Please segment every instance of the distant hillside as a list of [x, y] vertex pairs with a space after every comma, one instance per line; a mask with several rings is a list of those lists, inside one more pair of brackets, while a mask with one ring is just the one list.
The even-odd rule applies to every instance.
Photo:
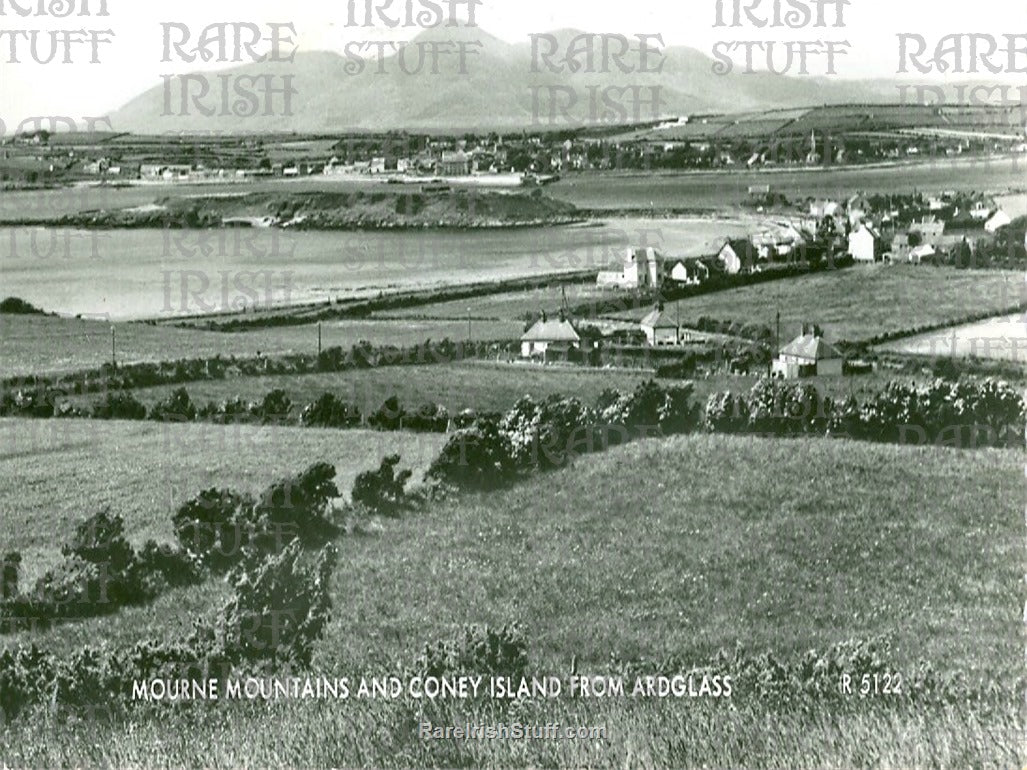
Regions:
[[459, 228], [486, 228], [569, 223], [580, 218], [573, 205], [548, 198], [537, 192], [521, 194], [459, 190], [430, 192], [390, 190], [384, 187], [380, 191], [268, 193], [252, 193], [236, 196], [165, 197], [147, 206], [80, 213], [61, 218], [60, 224], [84, 227], [155, 227], [190, 228], [219, 227], [225, 224], [249, 225], [252, 220], [263, 219], [265, 224], [285, 225], [299, 229], [366, 229], [446, 227]]
[[[163, 85], [158, 85], [133, 99], [111, 115], [111, 124], [119, 130], [140, 133], [160, 133], [183, 130], [335, 132], [353, 129], [504, 129], [595, 124], [603, 119], [606, 103], [589, 104], [589, 86], [602, 89], [641, 86], [643, 103], [637, 110], [625, 99], [616, 100], [628, 111], [610, 122], [620, 123], [698, 112], [731, 112], [832, 103], [895, 101], [895, 85], [886, 81], [846, 81], [833, 78], [779, 76], [767, 73], [715, 75], [713, 59], [696, 49], [680, 46], [663, 48], [664, 62], [661, 73], [623, 73], [613, 65], [610, 72], [571, 73], [533, 72], [530, 42], [508, 44], [477, 28], [439, 28], [423, 32], [413, 42], [424, 43], [457, 40], [482, 43], [468, 50], [465, 72], [460, 72], [457, 55], [439, 55], [438, 74], [431, 74], [428, 53], [422, 71], [416, 74], [418, 57], [414, 48], [404, 61], [410, 74], [402, 70], [396, 57], [363, 65], [334, 52], [297, 52], [293, 62], [244, 65], [207, 76], [212, 94], [201, 101], [213, 114], [206, 117], [188, 102], [188, 114], [183, 114], [178, 86], [172, 89], [167, 116]], [[282, 114], [282, 96], [275, 97], [274, 114], [232, 115], [235, 93], [227, 109], [220, 104], [221, 75], [292, 75], [295, 94], [291, 99], [290, 114]], [[549, 87], [573, 88], [578, 102], [566, 110], [568, 118], [559, 110], [554, 124], [548, 94]], [[577, 30], [553, 32], [562, 52]], [[660, 86], [658, 115], [649, 104], [650, 86]], [[533, 106], [533, 87], [542, 95]]]

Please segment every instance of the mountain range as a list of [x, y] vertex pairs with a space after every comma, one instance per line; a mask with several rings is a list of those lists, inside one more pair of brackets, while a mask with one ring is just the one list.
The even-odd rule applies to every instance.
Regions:
[[[396, 129], [435, 131], [570, 128], [585, 124], [639, 122], [670, 116], [749, 111], [831, 104], [896, 102], [898, 95], [895, 82], [884, 80], [844, 80], [833, 77], [793, 76], [735, 71], [722, 75], [714, 73], [714, 58], [685, 45], [663, 47], [661, 72], [625, 72], [603, 57], [597, 41], [594, 66], [578, 72], [556, 72], [535, 62], [530, 41], [509, 44], [476, 27], [438, 27], [421, 32], [400, 53], [379, 57], [377, 47], [351, 48], [345, 52], [297, 51], [292, 61], [251, 63], [201, 75], [210, 91], [197, 102], [182, 99], [182, 80], [173, 79], [143, 92], [110, 115], [114, 130], [149, 134], [183, 131], [266, 132], [272, 131], [321, 132]], [[549, 33], [558, 45], [555, 63], [580, 31], [567, 28]], [[287, 110], [282, 92], [266, 97], [258, 85], [267, 82], [279, 90], [286, 85], [285, 76], [291, 76], [292, 93]], [[253, 101], [239, 100], [236, 87], [257, 93]], [[462, 41], [466, 53], [462, 68], [457, 51]], [[199, 78], [189, 86], [193, 95], [202, 87]], [[623, 60], [637, 70], [638, 55]]]

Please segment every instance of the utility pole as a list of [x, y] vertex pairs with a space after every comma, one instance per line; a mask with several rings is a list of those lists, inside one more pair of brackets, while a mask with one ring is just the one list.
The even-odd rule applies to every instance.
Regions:
[[322, 325], [321, 321], [318, 321], [317, 326], [317, 346], [318, 356], [320, 357], [322, 350]]
[[471, 309], [469, 306], [467, 309], [467, 324], [468, 330], [467, 335], [468, 342], [470, 342], [472, 337], [471, 326]]
[[114, 324], [111, 327], [111, 358], [112, 368], [116, 370], [116, 332]]

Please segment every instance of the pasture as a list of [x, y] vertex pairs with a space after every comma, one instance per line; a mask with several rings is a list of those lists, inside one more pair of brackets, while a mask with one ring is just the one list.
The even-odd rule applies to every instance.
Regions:
[[1027, 363], [1027, 318], [1021, 313], [958, 326], [901, 339], [880, 346], [881, 350], [908, 354], [956, 357], [974, 357], [1015, 362], [1023, 364]]
[[0, 522], [4, 531], [3, 547], [22, 551], [28, 578], [50, 566], [77, 522], [105, 507], [125, 518], [127, 537], [138, 544], [149, 538], [168, 543], [173, 537], [170, 518], [179, 505], [207, 487], [230, 488], [257, 494], [279, 478], [301, 471], [314, 462], [325, 461], [336, 464], [338, 488], [347, 496], [357, 473], [375, 467], [383, 456], [398, 451], [418, 478], [437, 453], [444, 437], [433, 434], [392, 433], [269, 426], [236, 426], [88, 420], [32, 420], [5, 418], [0, 420], [0, 475], [6, 480], [0, 489]]
[[[704, 316], [750, 323], [762, 323], [774, 330], [776, 313], [780, 312], [782, 345], [796, 336], [802, 323], [819, 323], [829, 340], [857, 341], [921, 326], [959, 320], [976, 313], [992, 310], [997, 314], [1025, 300], [1023, 274], [1012, 271], [984, 270], [964, 270], [942, 267], [891, 265], [877, 263], [758, 284], [686, 298], [666, 304], [667, 313], [679, 313], [683, 323]], [[640, 320], [648, 308], [617, 315], [632, 320]]]
[[[227, 333], [140, 323], [120, 322], [114, 324], [116, 358], [120, 364], [221, 356], [251, 357], [260, 354], [317, 353], [317, 324], [263, 328], [239, 333]], [[111, 324], [103, 321], [42, 316], [0, 315], [0, 359], [4, 376], [60, 373], [98, 367], [111, 361]], [[515, 321], [472, 321], [469, 328], [467, 320], [365, 319], [345, 319], [321, 323], [322, 349], [337, 346], [347, 349], [363, 340], [379, 345], [407, 346], [433, 339], [467, 340], [469, 331], [473, 340], [516, 339], [523, 332], [523, 324]]]
[[[1018, 759], [1020, 733], [1014, 700], [1022, 685], [1020, 608], [1008, 599], [1020, 579], [1022, 469], [1018, 453], [873, 445], [822, 439], [789, 440], [699, 435], [644, 441], [578, 460], [569, 468], [534, 478], [506, 491], [441, 500], [421, 514], [383, 523], [376, 534], [340, 539], [340, 564], [333, 578], [334, 619], [314, 658], [314, 673], [330, 676], [374, 675], [411, 660], [424, 643], [450, 634], [461, 623], [521, 621], [527, 633], [533, 670], [566, 674], [575, 656], [581, 672], [602, 672], [611, 657], [656, 659], [672, 653], [697, 664], [725, 645], [792, 656], [850, 638], [886, 637], [893, 645], [889, 664], [907, 675], [922, 658], [943, 674], [961, 672], [971, 685], [996, 684], [1010, 704], [899, 707], [878, 699], [795, 711], [746, 702], [615, 699], [536, 701], [512, 707], [457, 701], [417, 704], [376, 701], [229, 703], [190, 708], [175, 703], [140, 711], [131, 724], [85, 725], [48, 732], [45, 720], [13, 724], [3, 735], [14, 765], [146, 764], [174, 757], [175, 764], [293, 766], [757, 765], [762, 767], [939, 766], [1007, 766]], [[415, 732], [422, 718], [439, 724], [508, 721], [608, 726], [605, 741], [423, 741]], [[92, 632], [124, 643], [161, 627], [171, 635], [187, 629], [201, 604], [171, 594], [156, 605], [89, 622]], [[41, 643], [73, 647], [71, 625], [42, 634]], [[217, 589], [194, 589], [213, 600]]]
[[[355, 369], [340, 372], [239, 377], [136, 389], [132, 394], [149, 408], [183, 386], [196, 406], [238, 397], [257, 402], [273, 389], [284, 389], [293, 403], [292, 417], [297, 417], [301, 409], [327, 391], [358, 407], [367, 416], [394, 395], [408, 411], [426, 402], [442, 404], [454, 415], [465, 409], [480, 411], [506, 411], [524, 394], [540, 400], [550, 395], [574, 396], [591, 406], [605, 389], [629, 391], [655, 374], [649, 369], [602, 369], [568, 365], [545, 365], [475, 360], [447, 363]], [[867, 375], [813, 377], [806, 380], [824, 394], [840, 400], [850, 395], [861, 397], [878, 392], [888, 380], [930, 379], [930, 374], [902, 375], [884, 368]], [[695, 397], [702, 402], [714, 391], [746, 392], [759, 380], [760, 374], [738, 375], [718, 373], [693, 379]], [[95, 394], [74, 397], [72, 401], [84, 409], [102, 397]]]

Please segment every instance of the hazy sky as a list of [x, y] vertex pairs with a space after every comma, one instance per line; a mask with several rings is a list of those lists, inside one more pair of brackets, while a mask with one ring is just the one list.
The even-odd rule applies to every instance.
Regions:
[[[299, 50], [340, 50], [347, 41], [366, 39], [404, 40], [422, 31], [416, 27], [347, 27], [347, 0], [320, 3], [309, 0], [177, 0], [173, 3], [119, 0], [106, 0], [108, 15], [98, 16], [102, 0], [69, 0], [78, 12], [86, 2], [92, 16], [19, 16], [15, 8], [48, 7], [54, 0], [0, 0], [0, 113], [7, 135], [25, 118], [42, 115], [95, 116], [114, 109], [148, 87], [158, 84], [161, 74], [231, 66], [222, 62], [185, 64], [163, 62], [162, 21], [188, 24], [195, 37], [209, 23], [231, 21], [294, 23]], [[570, 27], [594, 32], [661, 33], [666, 45], [688, 44], [710, 55], [716, 41], [785, 41], [844, 40], [850, 43], [849, 53], [836, 59], [839, 78], [896, 77], [899, 61], [898, 32], [919, 33], [933, 47], [941, 36], [958, 32], [995, 34], [1027, 31], [1027, 5], [1020, 0], [981, 0], [947, 3], [923, 0], [850, 0], [841, 11], [844, 27], [800, 28], [716, 27], [717, 0], [483, 0], [474, 10], [477, 27], [510, 42], [525, 40], [530, 33]], [[91, 50], [88, 43], [73, 44], [71, 65], [55, 61], [45, 65], [32, 62], [23, 37], [18, 40], [20, 64], [10, 64], [10, 30], [69, 30], [114, 30], [110, 43], [97, 43], [99, 63], [89, 63]], [[964, 79], [1025, 82], [1027, 76], [959, 74]], [[402, 13], [409, 2], [417, 12], [423, 0], [392, 0], [386, 14]], [[830, 24], [837, 18], [839, 0], [819, 0]], [[773, 16], [775, 0], [761, 0], [752, 13], [764, 18]], [[784, 15], [792, 3], [816, 10], [816, 0], [777, 0]], [[723, 0], [725, 18], [729, 19], [735, 0]], [[43, 56], [49, 51], [49, 36], [40, 44]], [[811, 75], [824, 74], [811, 60]], [[356, 7], [362, 12], [366, 0], [358, 0]], [[738, 0], [747, 8], [755, 0]], [[457, 7], [466, 15], [466, 2]], [[376, 0], [377, 8], [387, 0]]]

